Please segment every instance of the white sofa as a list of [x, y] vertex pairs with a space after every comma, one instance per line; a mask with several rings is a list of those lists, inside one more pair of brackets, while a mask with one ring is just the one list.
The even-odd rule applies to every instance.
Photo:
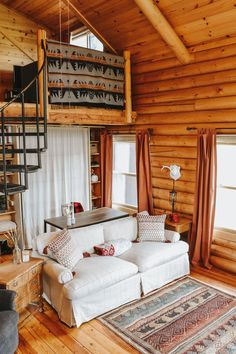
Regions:
[[[108, 257], [93, 255], [88, 258], [84, 258], [79, 261], [74, 269], [76, 274], [73, 276], [70, 270], [50, 259], [45, 262], [43, 274], [43, 285], [44, 297], [56, 310], [61, 320], [69, 326], [77, 326], [119, 306], [139, 298], [145, 294], [189, 273], [188, 244], [179, 240], [179, 234], [165, 229], [165, 238], [172, 243], [151, 242], [133, 243], [130, 249], [118, 257]], [[82, 252], [93, 253], [93, 247], [106, 241], [123, 238], [134, 242], [137, 237], [137, 219], [132, 217], [126, 218], [78, 229], [69, 230], [76, 240], [76, 244]]]

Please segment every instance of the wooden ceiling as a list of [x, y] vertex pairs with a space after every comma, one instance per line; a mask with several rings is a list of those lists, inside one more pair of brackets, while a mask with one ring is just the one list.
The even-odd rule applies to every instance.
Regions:
[[[0, 2], [9, 8], [14, 10], [24, 15], [35, 22], [49, 29], [53, 33], [57, 34], [61, 31], [63, 35], [69, 30], [72, 31], [84, 25], [78, 20], [78, 18], [73, 11], [73, 10], [68, 7], [66, 0], [42, 0], [38, 1], [36, 0], [32, 1], [22, 0], [0, 0]], [[61, 25], [59, 24], [61, 19]]]
[[[125, 49], [130, 49], [135, 61], [151, 60], [155, 52], [155, 59], [173, 57], [173, 54], [137, 6], [133, 0], [70, 0], [79, 10], [108, 41], [115, 48], [120, 52]], [[191, 47], [204, 43], [231, 37], [236, 35], [236, 0], [155, 0], [156, 4], [173, 27], [186, 46]], [[16, 0], [0, 0], [0, 2], [11, 8], [24, 14], [33, 20], [46, 26], [55, 32], [59, 32], [59, 4], [62, 3], [62, 31], [66, 31], [69, 25], [69, 30], [74, 30], [82, 26], [75, 12], [71, 8], [68, 12], [67, 0], [40, 0], [36, 1]]]

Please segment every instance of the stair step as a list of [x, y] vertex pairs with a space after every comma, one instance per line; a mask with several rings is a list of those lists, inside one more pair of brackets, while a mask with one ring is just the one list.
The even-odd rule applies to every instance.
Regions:
[[[47, 121], [43, 119], [45, 118], [39, 118], [38, 121], [37, 121], [35, 117], [25, 117], [24, 120], [20, 117], [4, 117], [4, 124], [9, 125], [22, 125], [23, 121], [25, 123], [25, 124], [32, 125], [36, 126], [37, 122], [39, 125], [39, 126], [43, 126], [46, 122]], [[0, 121], [1, 123], [1, 119]]]
[[[15, 117], [8, 116], [4, 116], [4, 121], [7, 122], [10, 120], [11, 121], [18, 121], [22, 123], [23, 119], [26, 122], [31, 121], [36, 123], [37, 122], [36, 117], [29, 117], [31, 116], [23, 117], [19, 116]], [[45, 120], [45, 118], [43, 117], [39, 117], [38, 120], [40, 122], [44, 122]]]
[[[24, 185], [15, 184], [11, 183], [7, 183], [7, 194], [10, 195], [23, 192], [27, 189], [26, 188]], [[5, 193], [5, 185], [4, 183], [0, 183], [0, 192]]]
[[[26, 165], [7, 165], [6, 167], [6, 171], [9, 172], [24, 172], [26, 171], [25, 166]], [[27, 172], [30, 173], [37, 171], [39, 168], [39, 166], [35, 165], [27, 165]], [[0, 164], [0, 171], [3, 172], [4, 170], [3, 165]]]
[[[39, 148], [41, 149], [33, 148], [27, 148], [26, 150], [17, 148], [13, 149], [8, 149], [8, 147], [5, 151], [5, 153], [9, 154], [20, 153], [25, 153], [23, 152], [29, 153], [33, 153], [44, 152], [47, 150], [44, 148]], [[3, 149], [0, 149], [0, 154], [3, 154]]]
[[[10, 136], [14, 137], [23, 136], [23, 135], [22, 131], [21, 133], [6, 133], [3, 135], [7, 136]], [[27, 132], [26, 131], [25, 136], [36, 136], [38, 135], [37, 132]], [[41, 133], [40, 131], [39, 136], [43, 136], [46, 134], [42, 132]], [[0, 134], [1, 136], [1, 131]]]

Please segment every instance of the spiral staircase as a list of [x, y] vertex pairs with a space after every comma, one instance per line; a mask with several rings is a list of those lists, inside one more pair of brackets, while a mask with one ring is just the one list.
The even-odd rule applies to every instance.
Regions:
[[[44, 60], [42, 65], [37, 74], [27, 86], [9, 102], [0, 108], [1, 121], [0, 126], [0, 137], [1, 141], [0, 150], [0, 172], [2, 177], [0, 183], [0, 195], [5, 195], [6, 210], [7, 208], [7, 197], [14, 194], [21, 193], [28, 189], [28, 174], [35, 172], [42, 167], [41, 160], [41, 154], [46, 151], [47, 147], [47, 86], [46, 82], [47, 78], [46, 74], [47, 66], [46, 49], [42, 40], [42, 47], [44, 54]], [[26, 115], [25, 93], [33, 84], [35, 88], [36, 100], [34, 112], [33, 116]], [[21, 112], [20, 116], [9, 116], [7, 111], [11, 111], [8, 107], [16, 101], [20, 103], [20, 108]], [[19, 174], [19, 184], [8, 182], [8, 173], [14, 173]], [[9, 164], [7, 157], [10, 153], [13, 157], [17, 153], [19, 163]], [[33, 165], [28, 163], [29, 154], [35, 154], [37, 163]], [[44, 101], [39, 103], [39, 80], [41, 80], [43, 94], [42, 96]], [[10, 136], [17, 142], [17, 146], [7, 144]], [[31, 145], [32, 147], [32, 136], [34, 143], [34, 148], [28, 146], [29, 136]]]

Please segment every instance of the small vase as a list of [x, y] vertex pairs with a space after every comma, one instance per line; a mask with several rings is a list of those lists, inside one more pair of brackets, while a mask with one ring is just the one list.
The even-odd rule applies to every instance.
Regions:
[[13, 263], [16, 264], [20, 264], [22, 260], [21, 259], [21, 251], [17, 244], [16, 244], [13, 250]]

